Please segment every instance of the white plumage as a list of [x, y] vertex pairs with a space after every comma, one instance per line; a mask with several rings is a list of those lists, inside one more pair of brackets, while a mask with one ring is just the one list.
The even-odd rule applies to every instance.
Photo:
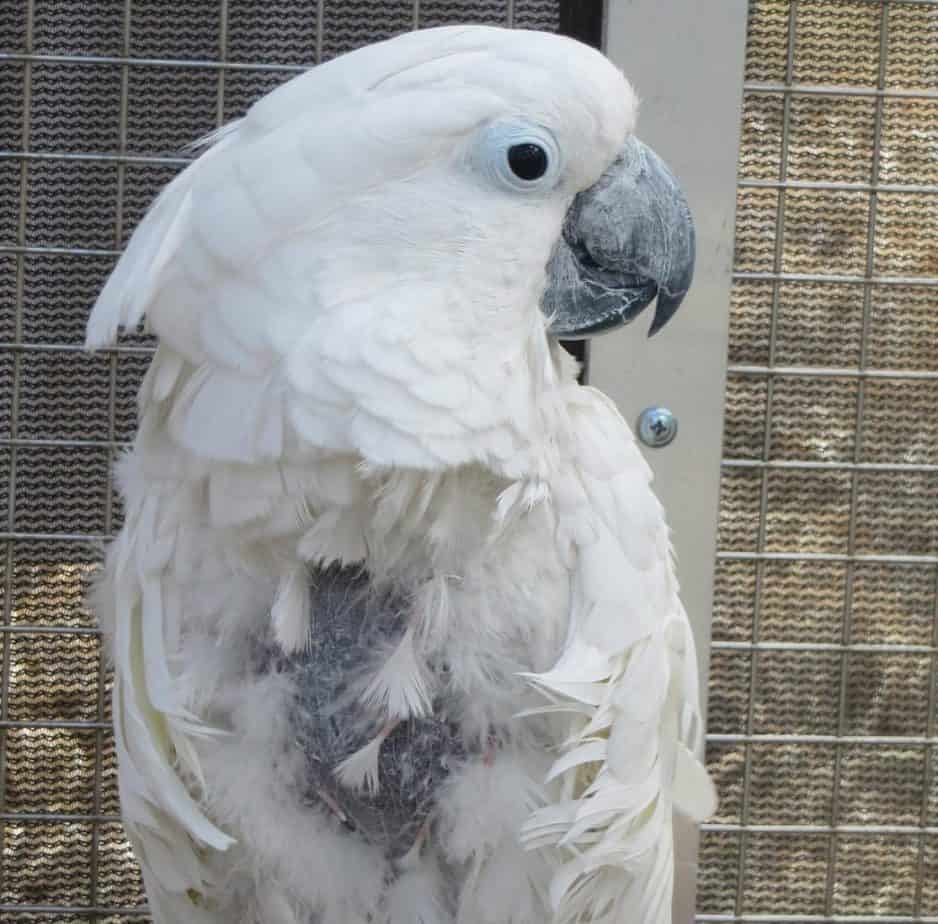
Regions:
[[[693, 639], [678, 597], [664, 518], [629, 430], [608, 399], [576, 384], [574, 364], [549, 336], [540, 305], [546, 265], [573, 197], [597, 181], [634, 125], [636, 100], [624, 78], [597, 52], [556, 36], [474, 27], [417, 32], [345, 56], [290, 81], [212, 138], [208, 149], [163, 192], [136, 232], [91, 314], [87, 344], [102, 347], [146, 316], [161, 342], [140, 393], [140, 433], [117, 470], [127, 515], [94, 598], [115, 664], [114, 711], [122, 810], [157, 924], [534, 924], [560, 922], [654, 924], [670, 920], [673, 808], [704, 818], [713, 808], [712, 789], [696, 757], [700, 724]], [[406, 601], [403, 634], [350, 683], [375, 734], [334, 771], [344, 786], [380, 790], [379, 753], [393, 727], [444, 705], [464, 749], [438, 793], [433, 814], [406, 857], [394, 859], [337, 824], [335, 806], [307, 799], [309, 759], [296, 745], [296, 673], [257, 666], [264, 644], [299, 657], [317, 639], [317, 614], [306, 591], [311, 575], [332, 565], [355, 565]], [[483, 140], [493, 123], [520, 118], [549, 128], [563, 153], [563, 170], [552, 187], [514, 194], [487, 175]]]

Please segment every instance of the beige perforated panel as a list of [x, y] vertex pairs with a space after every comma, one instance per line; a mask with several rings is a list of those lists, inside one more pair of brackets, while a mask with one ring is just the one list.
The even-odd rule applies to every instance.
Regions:
[[113, 533], [121, 521], [110, 478], [110, 459], [134, 430], [134, 396], [152, 349], [145, 337], [127, 339], [114, 351], [90, 358], [80, 351], [86, 315], [118, 252], [156, 192], [187, 162], [180, 148], [243, 111], [250, 102], [308, 65], [407, 28], [457, 22], [485, 22], [554, 30], [558, 24], [558, 0], [394, 0], [390, 2], [291, 0], [0, 0], [0, 493], [0, 730], [0, 920], [11, 924], [106, 923], [139, 919], [143, 900], [140, 877], [119, 824], [107, 681], [94, 621], [82, 604], [83, 582], [95, 560], [94, 542]]
[[709, 762], [724, 797], [719, 816], [704, 832], [697, 900], [700, 921], [938, 921], [938, 784], [935, 779], [936, 631], [938, 568], [938, 4], [934, 0], [752, 0], [750, 7], [740, 173], [710, 694]]

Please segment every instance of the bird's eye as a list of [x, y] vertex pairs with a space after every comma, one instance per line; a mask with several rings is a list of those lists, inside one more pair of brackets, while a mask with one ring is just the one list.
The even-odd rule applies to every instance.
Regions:
[[497, 120], [484, 127], [473, 142], [471, 160], [475, 169], [502, 187], [514, 192], [531, 194], [550, 192], [561, 179], [562, 166], [560, 149], [552, 132], [545, 127], [520, 118]]
[[549, 157], [544, 148], [532, 141], [514, 145], [509, 148], [507, 154], [509, 167], [518, 178], [527, 181], [534, 181], [541, 178], [547, 172], [549, 164]]

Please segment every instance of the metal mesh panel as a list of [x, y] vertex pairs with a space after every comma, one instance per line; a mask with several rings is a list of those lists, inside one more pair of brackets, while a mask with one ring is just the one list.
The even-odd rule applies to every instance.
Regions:
[[742, 136], [711, 679], [709, 763], [723, 795], [719, 816], [703, 834], [698, 899], [699, 921], [868, 921], [882, 915], [891, 922], [938, 921], [938, 789], [935, 777], [938, 584], [938, 262], [938, 1], [930, 0], [752, 0], [750, 7]]
[[121, 519], [109, 476], [113, 452], [133, 434], [135, 394], [153, 346], [142, 334], [114, 350], [92, 358], [81, 353], [84, 320], [117, 254], [157, 191], [186, 163], [181, 147], [243, 111], [254, 100], [302, 68], [407, 28], [455, 22], [493, 23], [554, 30], [559, 26], [557, 0], [398, 0], [384, 3], [301, 0], [98, 0], [94, 3], [11, 0], [0, 4], [0, 481], [6, 491], [0, 527], [0, 918], [13, 924], [142, 921], [144, 898], [139, 874], [119, 823], [114, 749], [109, 726], [108, 681], [93, 620], [82, 604], [83, 582], [95, 565], [92, 540], [112, 534]]

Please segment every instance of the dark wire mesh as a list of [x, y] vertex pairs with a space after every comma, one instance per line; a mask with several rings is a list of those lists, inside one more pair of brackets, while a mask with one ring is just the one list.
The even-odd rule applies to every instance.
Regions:
[[124, 340], [118, 349], [89, 358], [81, 350], [86, 315], [117, 254], [157, 191], [187, 163], [180, 148], [242, 112], [250, 103], [304, 67], [414, 26], [475, 22], [555, 30], [560, 17], [557, 0], [318, 2], [311, 0], [99, 0], [90, 4], [54, 0], [0, 1], [0, 482], [8, 491], [0, 513], [0, 639], [0, 919], [18, 924], [89, 921], [105, 924], [140, 917], [144, 898], [136, 865], [119, 825], [113, 741], [109, 727], [108, 680], [93, 619], [82, 604], [82, 586], [95, 561], [94, 542], [118, 529], [121, 514], [113, 495], [109, 468], [116, 449], [132, 437], [135, 395], [153, 345], [143, 336]]
[[754, 0], [750, 5], [740, 167], [736, 250], [710, 694], [709, 763], [724, 797], [719, 816], [704, 832], [697, 901], [701, 921], [869, 921], [884, 915], [892, 922], [938, 921], [938, 787], [935, 776], [938, 529], [938, 3], [867, 0]]

